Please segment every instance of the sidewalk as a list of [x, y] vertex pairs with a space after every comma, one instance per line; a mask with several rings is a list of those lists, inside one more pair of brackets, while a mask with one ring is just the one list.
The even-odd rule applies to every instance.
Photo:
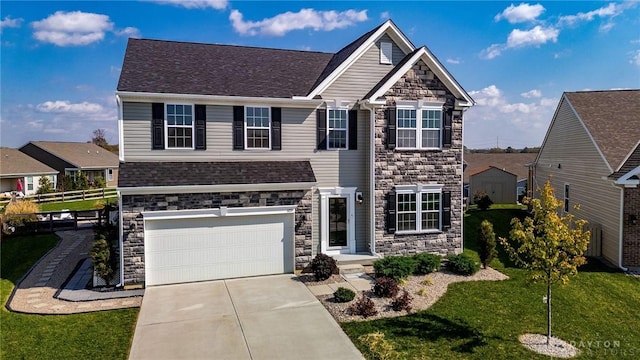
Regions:
[[25, 313], [42, 314], [68, 314], [136, 307], [141, 306], [144, 290], [120, 291], [104, 292], [88, 290], [84, 288], [91, 276], [91, 270], [90, 261], [84, 261], [72, 279], [62, 288], [64, 283], [80, 261], [87, 258], [93, 239], [93, 231], [89, 229], [75, 231], [71, 230], [55, 232], [61, 239], [55, 248], [41, 258], [17, 285], [7, 303], [7, 308], [12, 311]]

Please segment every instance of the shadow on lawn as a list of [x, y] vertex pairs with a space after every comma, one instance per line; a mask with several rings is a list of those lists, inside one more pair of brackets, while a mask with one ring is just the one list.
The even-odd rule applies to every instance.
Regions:
[[[390, 330], [388, 334], [394, 337], [416, 337], [430, 342], [445, 341], [452, 345], [451, 350], [460, 353], [472, 353], [475, 348], [486, 345], [488, 337], [461, 319], [451, 320], [436, 315], [420, 312], [412, 316], [409, 316], [389, 319], [385, 321], [388, 329]], [[502, 341], [509, 341], [506, 339], [498, 339]]]

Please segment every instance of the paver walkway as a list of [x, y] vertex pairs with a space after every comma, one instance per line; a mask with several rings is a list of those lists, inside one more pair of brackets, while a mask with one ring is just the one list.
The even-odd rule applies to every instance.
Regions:
[[[61, 287], [79, 262], [87, 257], [93, 240], [93, 231], [89, 229], [55, 232], [61, 239], [55, 248], [44, 256], [17, 285], [7, 304], [10, 310], [18, 312], [40, 314], [67, 314], [135, 307], [141, 306], [143, 290], [130, 291], [98, 292], [78, 288], [82, 281], [74, 277], [65, 289]], [[86, 278], [88, 271], [86, 267], [77, 273], [79, 279]], [[62, 299], [73, 300], [66, 301]]]

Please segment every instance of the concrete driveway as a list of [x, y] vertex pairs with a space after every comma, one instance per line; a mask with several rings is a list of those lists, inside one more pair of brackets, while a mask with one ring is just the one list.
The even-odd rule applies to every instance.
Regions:
[[337, 359], [362, 359], [361, 355], [336, 322], [321, 304], [302, 283], [296, 281], [292, 274], [151, 287], [146, 289], [137, 323], [129, 359]]

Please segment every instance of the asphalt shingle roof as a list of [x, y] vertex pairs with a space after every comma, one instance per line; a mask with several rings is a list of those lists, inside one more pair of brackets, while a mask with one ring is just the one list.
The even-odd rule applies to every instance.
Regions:
[[565, 95], [585, 125], [611, 167], [615, 170], [621, 166], [626, 157], [637, 145], [640, 138], [640, 90], [613, 90], [609, 91], [566, 92]]
[[57, 174], [58, 171], [21, 152], [17, 149], [4, 147], [0, 147], [0, 177], [48, 174]]
[[534, 161], [536, 157], [537, 153], [464, 153], [464, 160], [467, 164], [464, 174], [464, 183], [469, 183], [469, 176], [481, 170], [487, 170], [490, 165], [516, 175], [518, 180], [526, 179], [528, 176], [528, 169], [525, 165]]
[[141, 187], [182, 186], [250, 184], [316, 182], [315, 176], [309, 161], [247, 161], [245, 162], [128, 162], [120, 164], [118, 180], [118, 187]]
[[639, 144], [620, 168], [620, 169], [609, 176], [615, 180], [616, 180], [623, 176], [634, 169], [640, 166], [640, 144]]
[[210, 44], [140, 39], [129, 39], [117, 89], [121, 91], [231, 96], [291, 98], [293, 96], [305, 96], [335, 54], [328, 53]]
[[36, 141], [30, 143], [82, 169], [97, 169], [111, 167], [117, 167], [119, 163], [119, 159], [117, 155], [101, 147], [92, 143], [66, 142]]

